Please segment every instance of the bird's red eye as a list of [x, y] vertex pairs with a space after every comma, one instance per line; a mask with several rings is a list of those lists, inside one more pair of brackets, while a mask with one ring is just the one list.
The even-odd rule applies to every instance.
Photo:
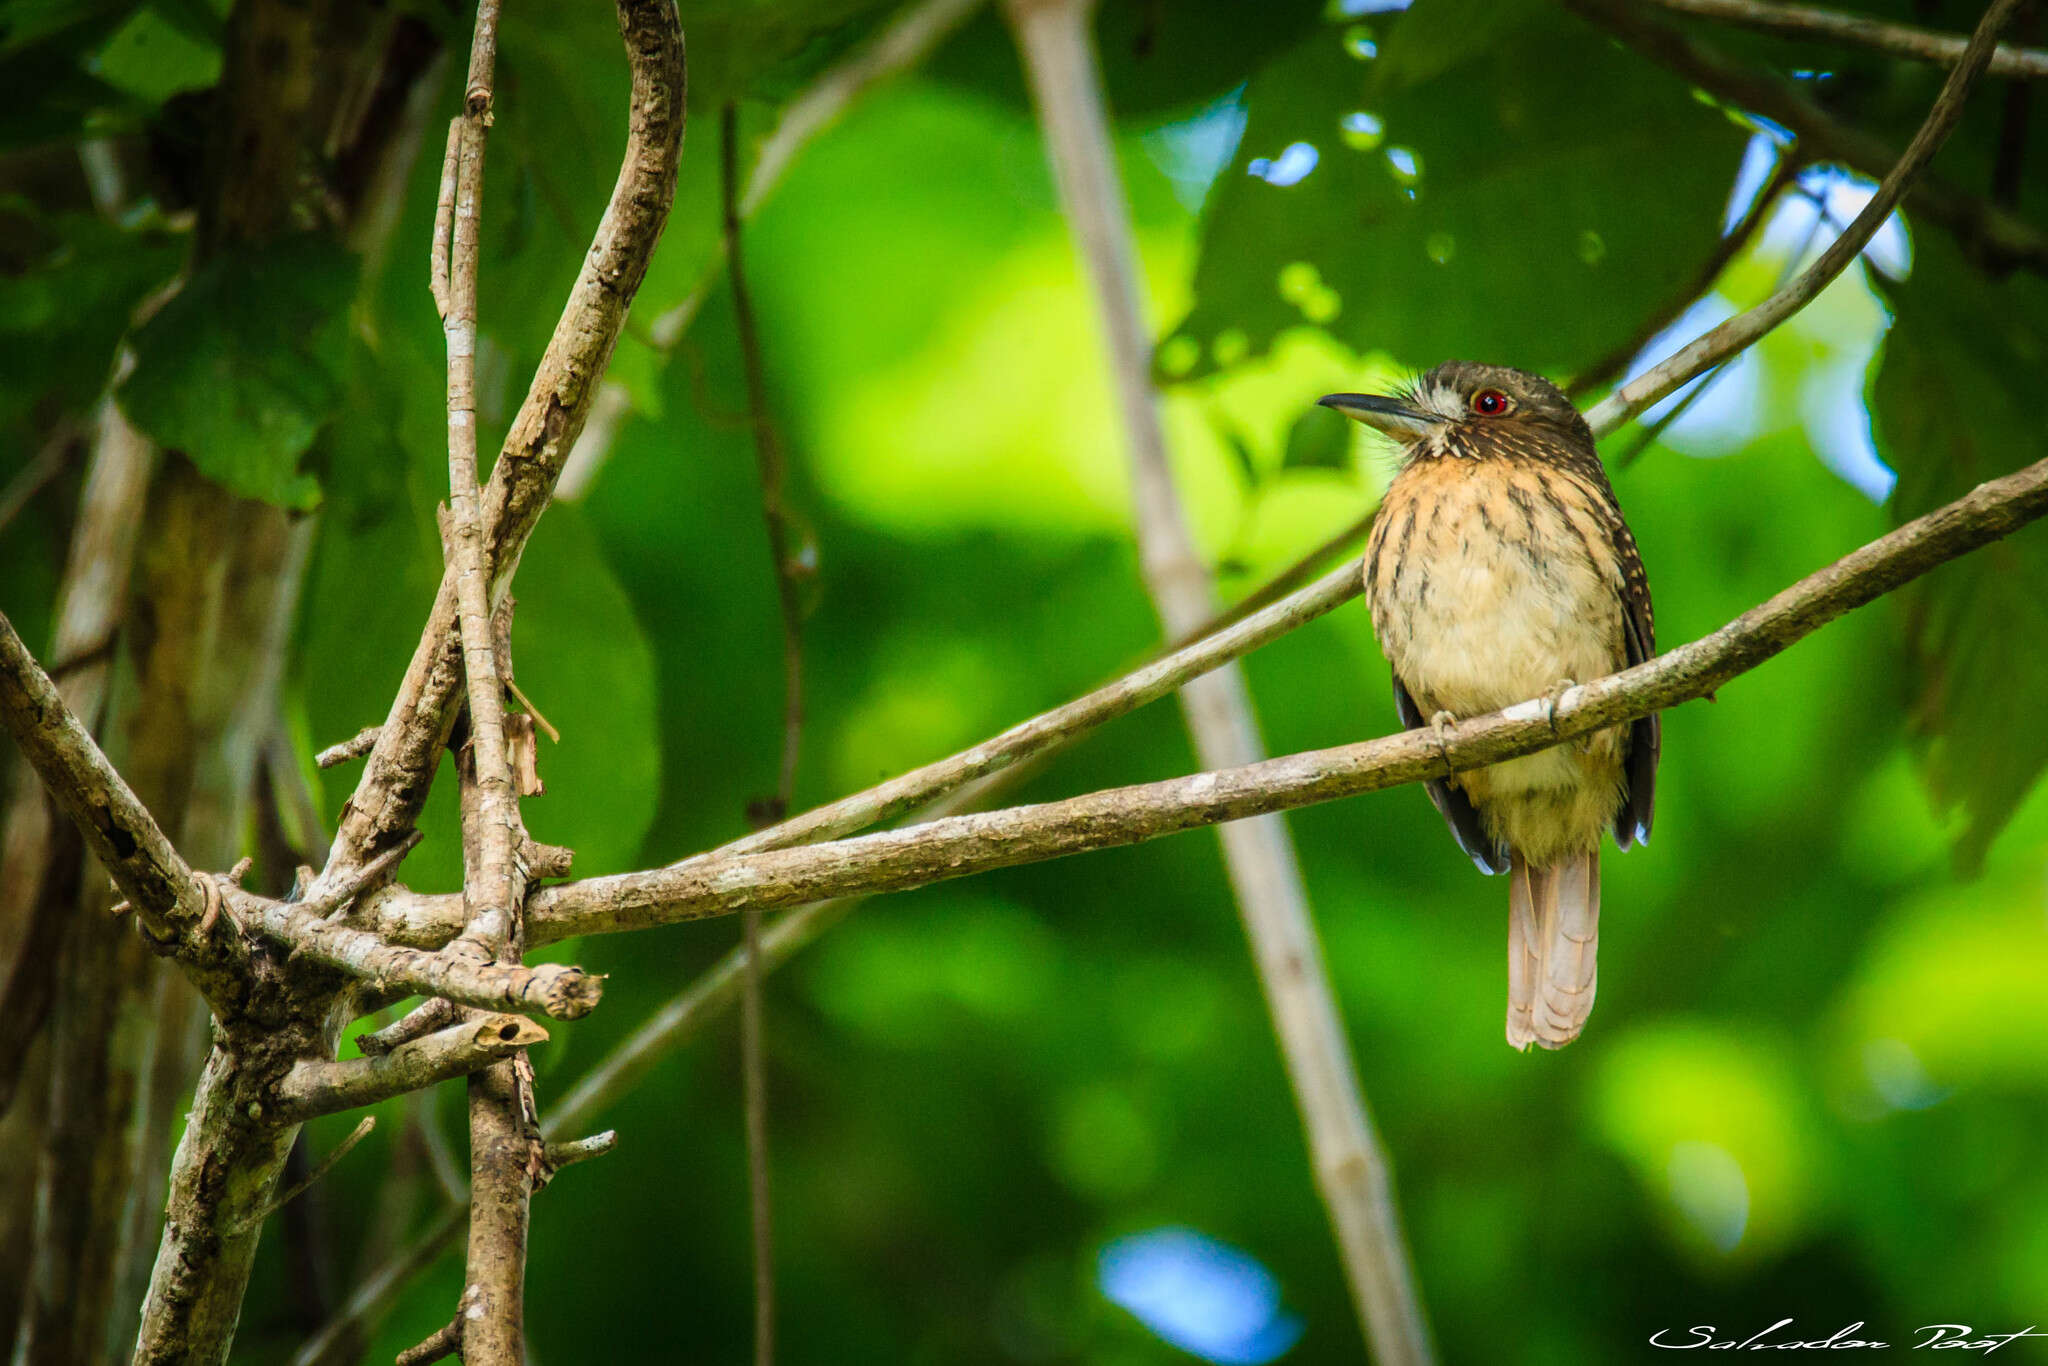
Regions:
[[1497, 416], [1505, 413], [1510, 406], [1507, 396], [1497, 389], [1485, 389], [1475, 394], [1471, 401], [1472, 410], [1485, 416]]

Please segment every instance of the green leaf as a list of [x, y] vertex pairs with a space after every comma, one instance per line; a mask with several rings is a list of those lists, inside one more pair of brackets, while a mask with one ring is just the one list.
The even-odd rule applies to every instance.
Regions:
[[[1429, 8], [1395, 20], [1376, 61], [1360, 25], [1327, 25], [1255, 79], [1247, 95], [1248, 123], [1235, 162], [1213, 196], [1196, 277], [1196, 307], [1179, 332], [1201, 348], [1204, 370], [1265, 349], [1282, 329], [1315, 322], [1358, 350], [1384, 350], [1418, 367], [1456, 356], [1561, 371], [1585, 363], [1616, 342], [1671, 293], [1711, 247], [1744, 135], [1680, 84], [1548, 6], [1474, 23], [1491, 41], [1443, 47]], [[1294, 181], [1282, 185], [1248, 173], [1258, 158], [1267, 174]]]
[[138, 301], [151, 289], [172, 276], [185, 252], [181, 241], [154, 230], [126, 231], [91, 215], [76, 214], [34, 222], [29, 230], [41, 241], [28, 268], [19, 274], [0, 274], [0, 343], [10, 360], [0, 375], [0, 430], [24, 418], [38, 405], [50, 401], [67, 411], [80, 411], [102, 392], [111, 372], [115, 348]]
[[[2048, 390], [2048, 284], [2024, 274], [1993, 283], [1963, 261], [1946, 238], [1920, 234], [1909, 280], [1882, 286], [1896, 316], [1870, 396], [1881, 449], [1899, 476], [1890, 511], [1902, 523], [1961, 496], [1980, 483], [2048, 455], [2037, 397]], [[1933, 573], [1900, 594], [1908, 619], [1913, 715], [1925, 777], [1938, 804], [1963, 810], [1967, 819], [1953, 851], [1959, 870], [1975, 872], [1992, 842], [2048, 764], [2048, 726], [2037, 705], [2048, 671], [2048, 527], [2037, 524]]]
[[300, 459], [339, 407], [346, 350], [345, 311], [354, 293], [357, 261], [326, 237], [308, 235], [213, 260], [135, 336], [136, 368], [118, 394], [129, 419], [165, 447], [183, 451], [206, 475], [237, 493], [292, 508], [308, 508], [319, 499], [318, 483], [300, 470]]
[[154, 104], [182, 91], [209, 88], [220, 80], [223, 56], [217, 43], [190, 36], [184, 29], [151, 9], [137, 13], [102, 48], [94, 65], [97, 76], [120, 91]]

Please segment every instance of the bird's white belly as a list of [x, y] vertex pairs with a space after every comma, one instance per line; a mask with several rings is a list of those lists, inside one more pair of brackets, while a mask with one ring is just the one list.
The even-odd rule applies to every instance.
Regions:
[[1398, 672], [1419, 695], [1418, 704], [1470, 716], [1550, 693], [1563, 678], [1584, 681], [1610, 673], [1620, 662], [1621, 627], [1617, 592], [1580, 556], [1546, 556], [1539, 562], [1528, 546], [1490, 538], [1440, 547], [1402, 610], [1386, 613], [1389, 655]]

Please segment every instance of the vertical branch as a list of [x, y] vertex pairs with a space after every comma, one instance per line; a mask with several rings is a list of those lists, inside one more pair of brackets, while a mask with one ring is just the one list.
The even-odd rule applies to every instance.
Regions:
[[[744, 265], [739, 195], [738, 108], [729, 101], [721, 118], [721, 191], [722, 233], [738, 336], [743, 358], [767, 539], [776, 586], [783, 639], [784, 693], [782, 740], [776, 795], [768, 805], [766, 824], [783, 819], [793, 800], [802, 729], [802, 609], [797, 578], [800, 568], [791, 555], [790, 521], [785, 500], [786, 462], [770, 412], [763, 355]], [[748, 1155], [755, 1300], [755, 1360], [758, 1366], [772, 1366], [775, 1316], [772, 1210], [768, 1145], [760, 912], [752, 909], [743, 916], [744, 983], [741, 1006], [744, 1104]]]
[[[467, 754], [461, 778], [465, 865], [465, 929], [453, 947], [485, 962], [517, 962], [524, 951], [520, 912], [525, 882], [518, 856], [522, 830], [505, 731], [505, 706], [492, 621], [492, 595], [478, 480], [474, 373], [477, 332], [478, 231], [486, 135], [491, 121], [499, 0], [479, 0], [461, 116], [449, 142], [453, 170], [444, 169], [437, 224], [448, 223], [445, 253], [436, 240], [429, 282], [442, 306], [447, 353], [447, 406], [450, 500], [444, 539], [449, 575], [453, 578], [469, 720]], [[469, 1082], [472, 1199], [465, 1289], [449, 1332], [469, 1366], [520, 1366], [524, 1362], [523, 1299], [528, 1222], [536, 1143], [530, 1067], [522, 1054], [472, 1075]]]
[[[1369, 1117], [1330, 987], [1291, 840], [1279, 816], [1268, 816], [1221, 827], [1225, 857], [1307, 1132], [1317, 1183], [1332, 1218], [1349, 1281], [1375, 1358], [1384, 1366], [1419, 1366], [1433, 1355], [1400, 1226], [1388, 1162]], [[1131, 459], [1141, 573], [1170, 640], [1198, 628], [1214, 611], [1214, 585], [1194, 546], [1173, 481], [1151, 386], [1149, 337], [1142, 315], [1133, 237], [1119, 180], [1089, 28], [1094, 0], [1008, 0], [1071, 232], [1092, 276]], [[1182, 688], [1181, 698], [1199, 762], [1207, 769], [1253, 762], [1264, 755], [1242, 670], [1234, 663]]]
[[462, 937], [491, 959], [516, 946], [518, 811], [505, 735], [505, 703], [497, 662], [478, 482], [474, 368], [477, 337], [478, 218], [481, 205], [485, 139], [490, 124], [498, 0], [480, 0], [459, 138], [451, 139], [457, 165], [447, 262], [446, 309], [443, 320], [447, 351], [446, 394], [450, 487], [446, 553], [455, 580], [478, 817], [478, 865], [465, 876], [467, 926]]

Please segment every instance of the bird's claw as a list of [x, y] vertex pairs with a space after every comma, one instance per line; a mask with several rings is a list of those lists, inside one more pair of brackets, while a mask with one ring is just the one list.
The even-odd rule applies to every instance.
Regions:
[[1577, 686], [1573, 679], [1567, 677], [1560, 679], [1544, 699], [1543, 716], [1554, 735], [1557, 730], [1557, 711], [1565, 693]]
[[1457, 716], [1446, 710], [1439, 710], [1431, 716], [1429, 725], [1435, 738], [1440, 755], [1444, 761], [1447, 771], [1451, 769], [1448, 730], [1457, 723]]

